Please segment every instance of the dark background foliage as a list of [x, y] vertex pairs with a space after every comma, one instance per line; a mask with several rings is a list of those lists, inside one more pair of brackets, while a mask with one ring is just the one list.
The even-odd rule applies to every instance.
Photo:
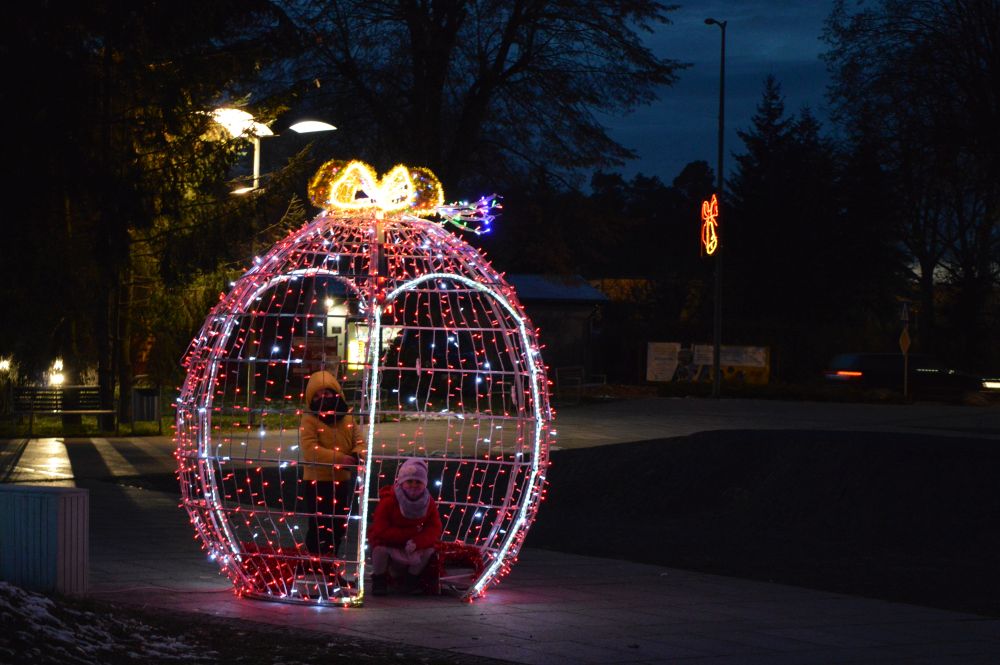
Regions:
[[[628, 111], [663, 94], [684, 71], [683, 63], [658, 57], [642, 44], [645, 31], [669, 25], [670, 7], [649, 0], [378, 2], [125, 3], [111, 0], [79, 6], [43, 3], [10, 12], [0, 44], [10, 113], [18, 115], [2, 138], [5, 157], [2, 279], [8, 316], [0, 330], [0, 355], [15, 358], [21, 380], [35, 380], [56, 355], [77, 373], [70, 381], [98, 381], [106, 399], [141, 375], [167, 386], [177, 379], [179, 358], [217, 294], [261, 251], [316, 212], [303, 200], [306, 178], [326, 158], [365, 158], [382, 170], [398, 162], [430, 166], [454, 199], [499, 189], [506, 203], [497, 234], [476, 240], [502, 272], [577, 273], [591, 280], [629, 279], [634, 292], [607, 305], [602, 315], [603, 343], [628, 360], [605, 368], [619, 381], [641, 382], [642, 355], [647, 341], [705, 342], [711, 338], [714, 264], [698, 254], [699, 203], [714, 191], [715, 174], [707, 162], [692, 162], [669, 181], [643, 174], [627, 180], [612, 171], [633, 153], [610, 138], [598, 114]], [[733, 165], [721, 203], [724, 273], [724, 343], [770, 346], [775, 378], [797, 382], [814, 377], [834, 351], [896, 349], [901, 302], [911, 303], [914, 347], [966, 368], [998, 370], [999, 178], [1000, 11], [992, 0], [882, 0], [861, 5], [836, 2], [825, 31], [835, 125], [824, 128], [807, 108], [786, 111], [778, 79], [765, 78], [757, 114], [726, 161]], [[226, 138], [207, 113], [223, 104], [243, 107], [280, 130], [293, 115], [314, 114], [340, 126], [333, 139], [270, 145], [264, 187], [248, 197], [229, 196], [230, 180], [249, 157], [248, 141]]]

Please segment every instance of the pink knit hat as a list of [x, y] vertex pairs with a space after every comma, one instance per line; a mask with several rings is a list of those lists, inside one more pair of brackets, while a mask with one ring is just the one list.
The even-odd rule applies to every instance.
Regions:
[[406, 460], [398, 470], [395, 484], [400, 485], [406, 480], [415, 479], [420, 481], [427, 486], [428, 478], [428, 470], [426, 460], [412, 458]]

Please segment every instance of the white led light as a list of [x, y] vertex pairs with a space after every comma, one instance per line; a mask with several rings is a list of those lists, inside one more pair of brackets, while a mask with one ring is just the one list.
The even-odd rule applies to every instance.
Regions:
[[[335, 586], [317, 580], [322, 597], [311, 604], [360, 604], [365, 597], [366, 533], [379, 489], [390, 483], [392, 466], [411, 456], [431, 462], [435, 495], [451, 475], [473, 478], [469, 497], [440, 499], [441, 513], [466, 516], [442, 536], [444, 543], [466, 544], [480, 555], [485, 568], [469, 582], [466, 598], [476, 597], [511, 569], [542, 495], [550, 420], [545, 369], [536, 350], [535, 330], [513, 299], [513, 291], [476, 251], [442, 230], [438, 223], [412, 219], [409, 214], [326, 212], [262, 255], [212, 311], [212, 319], [195, 338], [187, 358], [188, 376], [178, 403], [178, 432], [183, 501], [205, 545], [245, 555], [247, 566], [231, 563], [225, 571], [241, 594], [303, 603], [304, 586], [282, 574], [247, 542], [269, 547], [302, 546], [308, 517], [294, 518], [260, 496], [279, 489], [267, 470], [282, 469], [282, 494], [304, 494], [302, 479], [289, 475], [292, 466], [316, 463], [295, 444], [304, 433], [305, 389], [311, 374], [325, 368], [337, 376], [354, 408], [365, 448], [355, 480], [357, 497], [365, 497], [346, 519], [353, 520], [342, 564], [359, 587], [335, 592]], [[354, 368], [347, 359], [349, 344], [361, 339]], [[335, 251], [343, 254], [343, 275], [330, 263]], [[435, 339], [443, 340], [450, 352], [437, 355]], [[493, 374], [488, 357], [506, 359]], [[250, 447], [250, 432], [256, 424], [260, 440]], [[489, 429], [509, 431], [496, 434], [498, 446], [492, 446]], [[392, 355], [406, 343], [410, 355]], [[260, 529], [249, 539], [249, 524]], [[504, 390], [491, 393], [484, 382]]]

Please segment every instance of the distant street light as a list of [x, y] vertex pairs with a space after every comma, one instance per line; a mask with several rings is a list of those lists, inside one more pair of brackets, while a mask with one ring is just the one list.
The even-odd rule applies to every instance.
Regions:
[[[267, 125], [257, 122], [252, 115], [239, 109], [219, 108], [212, 112], [214, 120], [222, 126], [234, 138], [246, 137], [252, 140], [254, 149], [252, 186], [240, 188], [233, 190], [232, 194], [244, 194], [259, 188], [260, 170], [261, 138], [275, 135]], [[297, 133], [308, 133], [337, 130], [336, 126], [320, 121], [306, 120], [293, 125], [288, 128]]]
[[49, 373], [49, 385], [55, 387], [63, 385], [65, 381], [64, 366], [63, 360], [60, 357], [54, 360]]
[[[714, 255], [715, 267], [713, 341], [713, 380], [712, 395], [717, 399], [721, 394], [721, 346], [722, 336], [721, 331], [722, 309], [722, 265], [723, 255], [721, 239], [717, 239], [717, 248]], [[706, 18], [704, 22], [708, 25], [718, 25], [721, 30], [720, 85], [718, 124], [717, 181], [716, 193], [720, 202], [723, 198], [724, 188], [723, 163], [725, 82], [725, 65], [726, 21], [719, 21], [713, 18]], [[719, 214], [718, 219], [723, 215]]]

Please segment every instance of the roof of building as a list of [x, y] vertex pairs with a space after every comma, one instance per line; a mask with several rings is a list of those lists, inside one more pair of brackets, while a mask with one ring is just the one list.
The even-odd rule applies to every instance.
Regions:
[[576, 275], [509, 274], [505, 278], [516, 290], [518, 297], [521, 301], [551, 301], [596, 303], [608, 301], [608, 297], [603, 293], [589, 284], [582, 276]]

